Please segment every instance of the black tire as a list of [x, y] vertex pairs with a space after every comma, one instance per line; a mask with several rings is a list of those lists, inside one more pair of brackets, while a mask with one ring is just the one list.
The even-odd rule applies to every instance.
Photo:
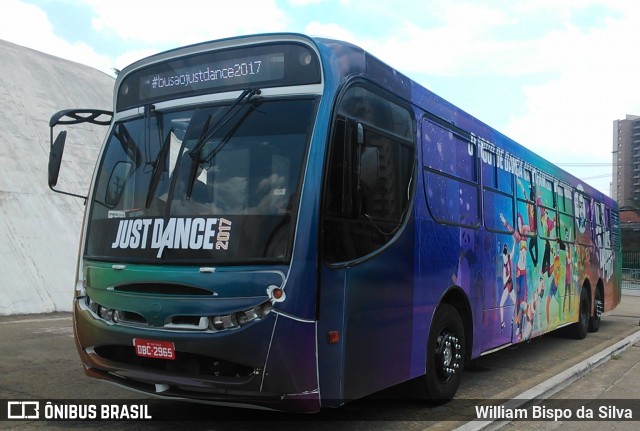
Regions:
[[581, 291], [579, 303], [579, 320], [575, 323], [569, 327], [571, 336], [576, 339], [584, 339], [587, 335], [590, 322], [590, 309], [589, 296], [587, 292], [586, 288], [582, 288]]
[[427, 374], [415, 381], [415, 395], [419, 398], [426, 400], [433, 404], [442, 404], [453, 398], [461, 381], [466, 351], [466, 340], [463, 322], [457, 310], [449, 304], [441, 304], [437, 309], [431, 325], [430, 335], [427, 346]]
[[594, 305], [594, 315], [589, 318], [589, 323], [588, 328], [589, 332], [598, 332], [600, 325], [601, 319], [601, 315], [604, 309], [604, 302], [602, 296], [601, 289], [596, 288], [595, 292]]

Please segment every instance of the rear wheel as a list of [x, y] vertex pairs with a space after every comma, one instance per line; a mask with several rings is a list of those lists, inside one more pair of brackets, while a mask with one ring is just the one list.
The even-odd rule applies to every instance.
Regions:
[[604, 302], [602, 296], [601, 289], [596, 288], [594, 301], [595, 305], [594, 314], [593, 316], [589, 318], [588, 330], [591, 332], [596, 332], [600, 329], [601, 316], [604, 310]]
[[449, 401], [455, 395], [461, 380], [464, 366], [465, 350], [465, 334], [462, 320], [457, 310], [449, 304], [441, 304], [438, 308], [432, 322], [427, 348], [427, 373], [415, 382], [416, 395], [435, 404], [439, 404]]
[[570, 332], [572, 337], [578, 339], [583, 339], [586, 337], [589, 327], [589, 317], [590, 311], [589, 296], [587, 292], [586, 288], [582, 288], [581, 291], [579, 303], [579, 320], [570, 327]]

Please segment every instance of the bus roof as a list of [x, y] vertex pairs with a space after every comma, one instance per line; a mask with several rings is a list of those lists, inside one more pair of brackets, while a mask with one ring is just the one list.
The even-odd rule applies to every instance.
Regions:
[[203, 42], [168, 50], [139, 60], [126, 67], [118, 74], [114, 91], [114, 101], [117, 100], [119, 88], [128, 77], [137, 71], [174, 59], [206, 53], [212, 50], [224, 50], [251, 46], [287, 42], [302, 44], [315, 49], [320, 55], [325, 79], [329, 78], [334, 82], [333, 87], [337, 88], [352, 76], [365, 76], [393, 93], [454, 127], [464, 130], [506, 150], [511, 154], [564, 183], [573, 187], [581, 185], [586, 194], [614, 206], [614, 201], [606, 195], [522, 145], [439, 96], [382, 61], [370, 53], [351, 43], [323, 37], [313, 37], [298, 33], [287, 32], [248, 35]]

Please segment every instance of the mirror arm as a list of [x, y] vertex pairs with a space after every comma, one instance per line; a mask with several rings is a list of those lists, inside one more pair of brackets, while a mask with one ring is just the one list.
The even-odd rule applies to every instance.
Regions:
[[84, 200], [84, 204], [86, 205], [88, 198], [88, 196], [81, 195], [63, 191], [61, 190], [56, 190], [53, 186], [49, 185], [50, 189], [55, 192], [58, 193], [69, 196], [80, 198]]

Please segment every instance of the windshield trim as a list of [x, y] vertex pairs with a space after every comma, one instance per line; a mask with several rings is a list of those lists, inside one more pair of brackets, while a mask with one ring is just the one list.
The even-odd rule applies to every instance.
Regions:
[[[152, 105], [156, 111], [170, 112], [191, 107], [203, 106], [233, 101], [239, 97], [243, 90], [220, 93], [216, 93], [197, 96], [193, 96], [165, 101], [157, 102]], [[261, 97], [269, 99], [308, 97], [321, 97], [325, 88], [323, 84], [308, 85], [270, 88], [261, 89]], [[137, 117], [144, 117], [144, 105], [113, 113], [113, 124]]]

